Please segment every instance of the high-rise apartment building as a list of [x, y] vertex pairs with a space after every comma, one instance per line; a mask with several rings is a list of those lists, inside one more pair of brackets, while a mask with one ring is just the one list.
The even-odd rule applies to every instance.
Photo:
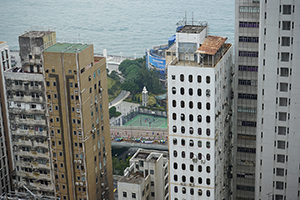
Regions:
[[[193, 25], [185, 25], [177, 29], [176, 34], [176, 56], [170, 53], [171, 61], [168, 65], [168, 117], [169, 130], [170, 178], [170, 199], [174, 200], [183, 199], [228, 199], [230, 195], [229, 189], [230, 187], [231, 140], [230, 136], [231, 128], [231, 98], [232, 90], [231, 86], [233, 53], [232, 44], [224, 43], [228, 38], [208, 35], [208, 28], [206, 24]], [[173, 45], [169, 48], [174, 52]], [[170, 60], [167, 55], [166, 60]]]
[[300, 193], [300, 155], [299, 157], [300, 147], [299, 143], [300, 139], [299, 131], [300, 113], [300, 90], [299, 85], [300, 67], [300, 58], [299, 54], [300, 46], [300, 2], [291, 0], [278, 1], [260, 1], [260, 8], [259, 56], [258, 81], [257, 128], [256, 141], [256, 165], [255, 188], [255, 199], [272, 199], [276, 200], [291, 199], [299, 199]]
[[235, 0], [235, 60], [234, 111], [234, 147], [233, 151], [234, 155], [233, 166], [233, 199], [242, 200], [248, 199], [246, 200], [254, 199], [255, 181], [256, 152], [257, 150], [256, 145], [257, 109], [257, 87], [259, 44], [259, 27], [261, 24], [259, 19], [260, 13], [260, 0], [249, 0], [243, 1]]
[[93, 45], [83, 44], [57, 43], [43, 51], [42, 57], [44, 66], [45, 87], [45, 91], [47, 102], [47, 112], [49, 116], [49, 131], [51, 135], [51, 142], [56, 194], [62, 199], [74, 200], [113, 199], [113, 185], [109, 120], [108, 107], [106, 65], [106, 59], [103, 57], [94, 57]]
[[10, 135], [8, 121], [8, 116], [6, 111], [7, 109], [5, 90], [5, 88], [4, 71], [10, 68], [11, 64], [9, 47], [5, 41], [0, 41], [0, 110], [1, 108], [0, 115], [0, 147], [1, 145], [0, 152], [0, 163], [1, 167], [0, 172], [0, 192], [2, 193], [7, 192], [11, 190], [11, 179], [10, 174], [9, 172], [13, 170], [13, 164], [11, 155], [12, 155], [10, 140]]
[[54, 196], [53, 174], [51, 170], [51, 165], [49, 139], [49, 135], [47, 127], [46, 112], [45, 108], [46, 104], [44, 93], [44, 79], [42, 74], [32, 73], [27, 73], [15, 72], [11, 69], [4, 72], [7, 104], [7, 113], [9, 117], [11, 140], [10, 142], [12, 147], [14, 167], [13, 178], [13, 189], [17, 192], [28, 192], [29, 189], [34, 195], [50, 196]]

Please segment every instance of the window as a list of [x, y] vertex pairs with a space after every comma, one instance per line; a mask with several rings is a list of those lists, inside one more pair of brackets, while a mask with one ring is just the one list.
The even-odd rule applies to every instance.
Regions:
[[174, 99], [172, 102], [172, 106], [175, 107], [176, 107], [176, 101]]
[[290, 30], [291, 26], [291, 22], [289, 21], [282, 21], [282, 30]]
[[193, 76], [191, 75], [189, 75], [189, 82], [193, 82]]
[[[198, 172], [202, 172], [202, 166], [200, 165], [198, 165]], [[201, 156], [200, 159], [198, 160], [201, 160]], [[200, 154], [201, 154], [201, 153], [200, 152]], [[198, 155], [199, 155], [199, 154], [198, 153]], [[199, 159], [199, 156], [198, 157]]]
[[183, 133], [184, 135], [185, 131], [185, 127], [183, 126], [181, 126], [181, 133]]
[[175, 77], [177, 76], [173, 75], [172, 76], [172, 80], [175, 80]]
[[123, 190], [123, 197], [127, 197], [127, 192], [124, 192]]
[[247, 6], [240, 6], [239, 8], [239, 12], [244, 13], [259, 13], [259, 7]]
[[189, 103], [189, 108], [192, 109], [193, 107], [193, 102], [191, 100]]
[[206, 82], [208, 85], [211, 81], [211, 80], [210, 76], [206, 76]]
[[202, 117], [203, 116], [199, 115], [197, 117], [198, 122], [202, 122]]
[[176, 94], [176, 88], [174, 87], [172, 87], [172, 94]]
[[181, 145], [184, 146], [185, 146], [185, 140], [183, 139], [181, 139]]
[[181, 86], [180, 91], [181, 95], [184, 95], [184, 88], [182, 87]]
[[239, 147], [237, 147], [237, 151], [239, 152], [250, 153], [254, 153], [255, 154], [256, 153], [256, 149], [254, 148]]
[[173, 144], [176, 145], [177, 145], [177, 139], [175, 137], [173, 140]]
[[241, 99], [252, 99], [256, 100], [257, 98], [257, 94], [252, 94], [238, 93], [238, 98]]
[[258, 57], [258, 52], [246, 51], [239, 51], [239, 56], [242, 57]]
[[200, 147], [201, 149], [202, 145], [202, 141], [200, 140], [198, 140], [198, 147]]
[[178, 181], [178, 177], [175, 173], [174, 177], [174, 181]]
[[281, 55], [281, 61], [286, 62], [290, 61], [289, 60], [289, 53], [286, 53], [282, 52]]
[[176, 120], [176, 113], [173, 113], [172, 116], [173, 120]]
[[181, 167], [182, 167], [182, 170], [185, 170], [186, 169], [186, 165], [183, 163]]
[[182, 73], [180, 76], [180, 81], [183, 82], [184, 80], [184, 75]]
[[251, 72], [257, 72], [258, 70], [258, 66], [249, 66], [239, 65], [239, 71], [251, 71], [249, 72], [253, 71]]
[[[202, 196], [202, 190], [201, 189], [198, 189], [198, 196]], [[201, 179], [202, 180], [202, 179]], [[202, 181], [201, 181], [202, 182]]]
[[202, 135], [202, 129], [200, 128], [198, 128], [198, 135]]
[[197, 104], [198, 109], [201, 109], [202, 108], [202, 104], [203, 103], [199, 102]]
[[185, 106], [185, 102], [183, 101], [181, 101], [181, 108], [184, 108]]
[[56, 82], [53, 82], [53, 86], [56, 86]]
[[173, 132], [176, 133], [177, 131], [177, 127], [174, 125], [172, 128]]
[[189, 95], [192, 96], [193, 94], [193, 89], [191, 88], [189, 88]]
[[290, 46], [290, 37], [282, 37], [282, 42], [281, 46]]
[[192, 163], [190, 166], [190, 171], [194, 171], [194, 165]]
[[206, 143], [206, 148], [208, 148], [208, 150], [211, 146], [210, 142], [208, 140]]
[[[173, 168], [176, 169], [178, 168], [178, 164], [176, 162], [173, 164]], [[152, 182], [150, 183], [152, 184]], [[152, 186], [153, 185], [151, 185], [151, 186]]]
[[210, 123], [211, 119], [210, 116], [206, 116], [206, 123]]
[[209, 136], [210, 136], [210, 129], [208, 127], [206, 130], [206, 135]]
[[239, 36], [239, 42], [247, 42], [254, 43], [258, 43], [259, 39], [258, 37], [251, 37], [243, 36]]
[[210, 110], [210, 103], [206, 103], [206, 109], [209, 110]]
[[197, 93], [199, 97], [200, 96], [202, 95], [202, 90], [201, 89], [197, 89]]
[[291, 14], [291, 5], [283, 5], [283, 14]]
[[176, 155], [178, 155], [176, 150], [173, 151], [173, 156], [176, 157], [178, 156]]
[[202, 79], [201, 81], [202, 78], [201, 75], [198, 75], [197, 78], [197, 82], [200, 83], [201, 83]]
[[194, 131], [193, 127], [190, 127], [189, 129], [189, 133], [192, 134], [194, 133]]
[[189, 146], [193, 147], [194, 145], [194, 141], [192, 140], [189, 141]]
[[239, 27], [246, 28], [259, 28], [259, 22], [246, 22], [240, 21], [239, 23]]

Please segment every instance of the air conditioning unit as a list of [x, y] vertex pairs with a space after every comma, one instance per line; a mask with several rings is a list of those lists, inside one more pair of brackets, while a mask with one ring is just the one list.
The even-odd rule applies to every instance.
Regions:
[[92, 129], [91, 132], [94, 133], [95, 133], [95, 129]]
[[194, 183], [192, 183], [188, 184], [192, 187], [194, 187]]
[[77, 164], [79, 162], [76, 160], [74, 160], [74, 163]]
[[181, 185], [185, 186], [185, 183], [182, 182]]
[[81, 160], [77, 160], [78, 165], [79, 164], [82, 164], [82, 161]]
[[205, 160], [201, 160], [201, 164], [205, 164]]
[[80, 182], [79, 185], [82, 186], [83, 186], [83, 182]]
[[104, 183], [100, 183], [102, 184], [100, 185], [104, 187], [105, 184]]
[[193, 163], [194, 162], [197, 162], [197, 158], [192, 158]]
[[79, 184], [79, 182], [76, 182], [75, 185], [78, 186]]

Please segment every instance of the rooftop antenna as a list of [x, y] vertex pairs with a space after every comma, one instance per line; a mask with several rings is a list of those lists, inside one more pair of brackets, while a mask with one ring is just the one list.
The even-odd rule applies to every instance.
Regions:
[[192, 14], [192, 26], [193, 24], [193, 18], [194, 20], [193, 15], [193, 11]]
[[187, 15], [185, 10], [185, 26], [187, 22]]

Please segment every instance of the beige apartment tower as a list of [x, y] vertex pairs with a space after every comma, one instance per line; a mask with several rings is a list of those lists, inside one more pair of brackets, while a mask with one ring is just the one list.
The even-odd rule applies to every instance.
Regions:
[[47, 110], [49, 117], [49, 129], [51, 136], [51, 142], [56, 194], [63, 200], [88, 200], [113, 199], [113, 185], [112, 170], [109, 118], [108, 109], [106, 65], [106, 59], [103, 57], [94, 57], [93, 45], [84, 44], [57, 43], [43, 51], [43, 56], [45, 83], [46, 87], [45, 91], [47, 99]]

